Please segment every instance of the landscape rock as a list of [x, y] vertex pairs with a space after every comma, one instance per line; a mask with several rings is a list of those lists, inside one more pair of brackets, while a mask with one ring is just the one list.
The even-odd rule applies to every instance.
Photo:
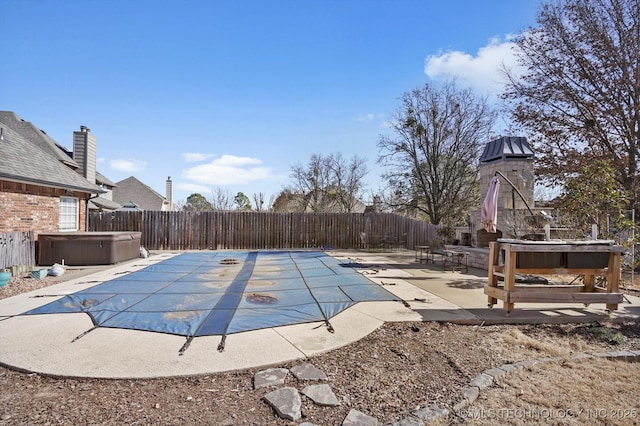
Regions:
[[489, 387], [493, 385], [493, 377], [489, 375], [482, 373], [475, 377], [471, 383], [471, 387], [472, 386], [478, 387], [481, 391], [482, 390]]
[[373, 417], [367, 415], [357, 410], [353, 409], [347, 414], [341, 426], [378, 426], [378, 421]]
[[463, 396], [469, 403], [473, 403], [478, 397], [480, 388], [473, 386], [466, 388], [463, 394]]
[[305, 387], [302, 391], [302, 393], [311, 399], [315, 404], [323, 406], [338, 406], [339, 402], [336, 396], [331, 389], [328, 384], [321, 384], [319, 385], [312, 385]]
[[292, 387], [284, 387], [268, 393], [263, 398], [276, 412], [281, 418], [292, 420], [297, 420], [301, 418], [301, 399], [297, 390]]
[[254, 389], [258, 389], [263, 387], [283, 385], [289, 370], [285, 368], [271, 368], [269, 369], [260, 371], [254, 375]]
[[312, 365], [312, 364], [307, 363], [305, 364], [297, 365], [291, 368], [292, 374], [299, 380], [305, 380], [309, 381], [316, 380], [318, 381], [323, 380], [327, 380], [327, 377], [324, 372]]
[[488, 375], [492, 377], [493, 377], [493, 382], [496, 383], [503, 379], [507, 372], [503, 369], [497, 367], [495, 368], [489, 369], [484, 371], [484, 374]]
[[427, 421], [431, 421], [439, 419], [446, 418], [449, 414], [449, 410], [445, 408], [445, 409], [441, 408], [435, 404], [431, 404], [427, 407], [425, 407], [413, 413], [417, 417], [423, 420]]
[[415, 417], [408, 417], [406, 418], [392, 423], [391, 426], [424, 426], [424, 422], [421, 420]]

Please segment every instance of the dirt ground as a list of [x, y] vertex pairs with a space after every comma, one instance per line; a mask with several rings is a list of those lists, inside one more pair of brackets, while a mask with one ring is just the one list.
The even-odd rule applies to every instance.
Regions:
[[[535, 358], [552, 357], [552, 361], [536, 364], [518, 373], [513, 373], [491, 388], [482, 391], [477, 401], [467, 408], [456, 412], [436, 424], [523, 424], [527, 423], [632, 425], [640, 423], [640, 364], [603, 360], [572, 360], [571, 356], [584, 352], [604, 352], [640, 349], [640, 324], [633, 322], [624, 324], [598, 323], [567, 325], [474, 326], [431, 323], [388, 323], [368, 336], [348, 346], [302, 361], [274, 366], [288, 368], [298, 363], [309, 362], [329, 376], [327, 382], [341, 403], [338, 407], [322, 407], [303, 396], [302, 403], [303, 418], [296, 422], [281, 419], [261, 398], [273, 388], [253, 389], [253, 376], [260, 368], [194, 377], [145, 380], [115, 380], [58, 378], [20, 372], [0, 367], [0, 425], [64, 424], [261, 425], [291, 425], [306, 422], [317, 425], [340, 425], [349, 411], [355, 409], [378, 419], [382, 425], [406, 418], [414, 410], [433, 404], [450, 410], [463, 399], [463, 392], [476, 376], [489, 368]], [[0, 289], [0, 299], [58, 282], [61, 278], [48, 277], [44, 279], [12, 278], [8, 286]], [[306, 385], [289, 375], [285, 386], [293, 386], [300, 390]]]

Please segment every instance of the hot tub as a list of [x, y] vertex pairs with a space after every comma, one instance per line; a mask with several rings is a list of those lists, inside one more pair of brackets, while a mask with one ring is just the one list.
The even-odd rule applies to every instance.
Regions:
[[51, 265], [55, 263], [62, 263], [73, 266], [114, 264], [139, 257], [141, 232], [61, 232], [59, 233], [48, 233], [38, 234], [38, 244], [39, 248], [38, 259], [38, 265]]

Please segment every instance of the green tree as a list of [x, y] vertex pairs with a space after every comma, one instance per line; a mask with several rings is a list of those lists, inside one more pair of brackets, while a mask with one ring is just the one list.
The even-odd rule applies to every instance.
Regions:
[[213, 210], [210, 202], [206, 200], [204, 196], [198, 193], [193, 193], [187, 197], [187, 201], [183, 208], [186, 211], [209, 211]]
[[242, 192], [238, 192], [234, 198], [234, 201], [236, 206], [236, 210], [241, 211], [251, 211], [252, 207], [250, 199]]
[[518, 128], [523, 130], [534, 145], [537, 153], [536, 175], [551, 184], [560, 185], [567, 183], [578, 171], [583, 170], [599, 158], [607, 159], [614, 166], [616, 182], [638, 200], [638, 154], [640, 144], [640, 0], [560, 0], [548, 2], [542, 6], [537, 18], [537, 26], [528, 30], [515, 40], [519, 69], [525, 70], [521, 75], [513, 70], [505, 70], [507, 82], [503, 96]]
[[558, 207], [563, 225], [568, 228], [575, 234], [570, 237], [584, 238], [590, 235], [592, 224], [596, 224], [602, 234], [612, 238], [621, 230], [629, 229], [632, 225], [625, 215], [625, 211], [628, 201], [628, 194], [620, 189], [619, 185], [615, 178], [615, 169], [612, 163], [606, 160], [601, 159], [581, 168], [578, 173], [567, 180], [561, 196], [561, 202]]
[[447, 223], [451, 224], [464, 223], [469, 210], [477, 207], [480, 199], [477, 169], [481, 143], [490, 139], [492, 126], [496, 115], [485, 99], [476, 97], [469, 89], [459, 89], [454, 82], [450, 81], [439, 87], [427, 84], [402, 95], [397, 110], [390, 121], [394, 136], [381, 136], [378, 142], [380, 153], [378, 162], [388, 169], [383, 175], [389, 186], [384, 202], [397, 211], [420, 212], [433, 224]]

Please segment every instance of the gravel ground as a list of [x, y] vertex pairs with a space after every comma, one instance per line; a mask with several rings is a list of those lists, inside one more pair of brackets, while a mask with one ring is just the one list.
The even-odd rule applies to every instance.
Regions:
[[[145, 380], [115, 380], [58, 378], [20, 372], [0, 367], [0, 425], [65, 424], [141, 424], [282, 425], [300, 424], [305, 421], [318, 425], [340, 425], [349, 411], [355, 409], [375, 418], [382, 424], [388, 424], [407, 417], [413, 410], [433, 404], [451, 410], [462, 398], [463, 391], [477, 375], [487, 369], [507, 363], [548, 356], [563, 357], [586, 351], [640, 350], [640, 326], [637, 322], [626, 324], [600, 324], [513, 326], [469, 326], [420, 322], [416, 323], [388, 323], [361, 340], [339, 349], [306, 360], [329, 376], [327, 382], [341, 404], [336, 407], [321, 407], [302, 396], [302, 419], [296, 422], [282, 419], [261, 398], [273, 388], [253, 389], [253, 376], [260, 368], [194, 377]], [[12, 278], [8, 286], [0, 289], [0, 299], [72, 278], [67, 276], [40, 279]], [[299, 382], [290, 374], [285, 385], [301, 389], [308, 384]], [[464, 423], [464, 418], [451, 416], [444, 423]], [[302, 361], [272, 366], [289, 368]]]

